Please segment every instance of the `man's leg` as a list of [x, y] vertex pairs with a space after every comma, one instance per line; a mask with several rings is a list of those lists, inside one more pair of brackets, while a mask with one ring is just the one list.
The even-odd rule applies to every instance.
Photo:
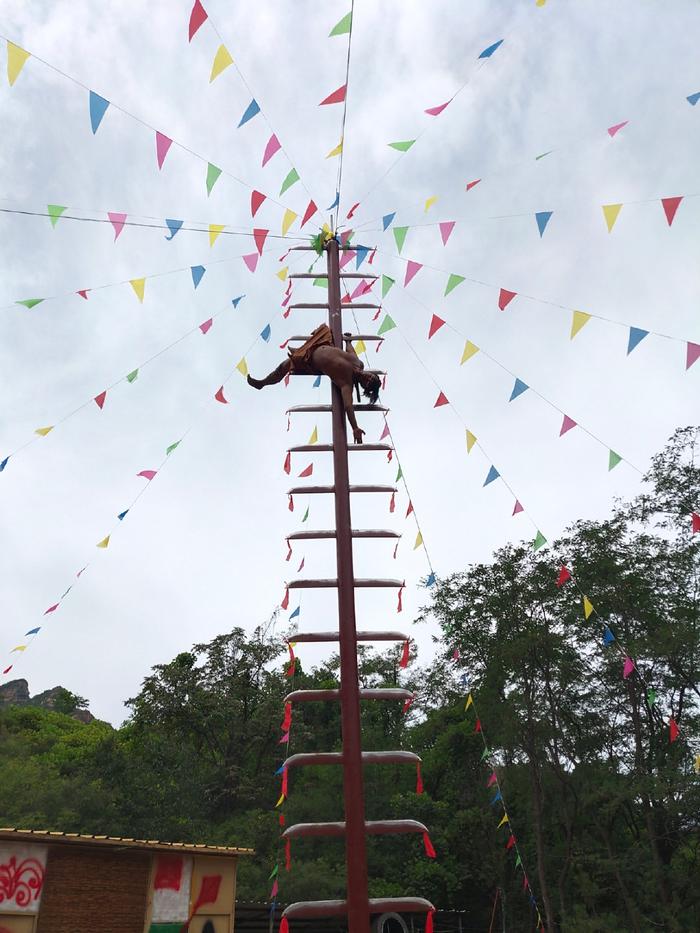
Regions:
[[261, 380], [256, 379], [249, 374], [247, 377], [248, 384], [257, 389], [261, 389], [266, 386], [277, 384], [283, 380], [285, 376], [289, 374], [291, 370], [291, 360], [288, 358], [282, 363], [266, 377]]

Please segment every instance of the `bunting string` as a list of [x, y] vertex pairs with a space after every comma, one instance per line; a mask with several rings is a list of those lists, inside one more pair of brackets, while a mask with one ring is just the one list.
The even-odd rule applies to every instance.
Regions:
[[338, 217], [340, 214], [340, 208], [342, 192], [341, 188], [342, 184], [342, 175], [344, 155], [344, 149], [347, 114], [347, 100], [349, 85], [351, 54], [352, 37], [354, 20], [354, 4], [355, 0], [351, 0], [351, 8], [349, 16], [347, 57], [346, 65], [345, 88], [345, 93], [343, 101], [343, 111], [340, 137], [343, 142], [343, 147], [340, 153], [336, 186], [338, 206]]

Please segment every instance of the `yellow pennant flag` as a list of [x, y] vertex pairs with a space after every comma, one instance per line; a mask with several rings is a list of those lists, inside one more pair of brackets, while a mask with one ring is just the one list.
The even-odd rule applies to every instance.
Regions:
[[339, 156], [342, 151], [343, 147], [343, 141], [341, 137], [341, 140], [337, 146], [328, 153], [326, 157], [327, 159], [332, 157]]
[[473, 704], [473, 698], [471, 693], [469, 693], [467, 699], [465, 707], [465, 711], [467, 711]]
[[422, 533], [419, 531], [417, 535], [416, 540], [414, 546], [414, 550], [416, 549], [423, 544], [423, 540]]
[[602, 208], [607, 226], [608, 232], [611, 232], [614, 226], [623, 205], [621, 204], [617, 204], [603, 205]]
[[583, 604], [584, 616], [586, 620], [588, 619], [593, 612], [594, 608], [588, 597], [584, 595], [583, 600]]
[[318, 441], [318, 434], [317, 427], [315, 426], [308, 442], [309, 445], [315, 445]]
[[276, 275], [281, 281], [285, 281], [288, 275], [288, 266], [285, 266], [276, 273]]
[[107, 535], [106, 537], [99, 542], [96, 546], [99, 548], [107, 548], [109, 544], [110, 539], [110, 535]]
[[22, 69], [26, 61], [30, 57], [30, 53], [11, 42], [7, 39], [7, 73], [10, 86], [14, 84]]
[[285, 212], [282, 223], [282, 235], [285, 236], [291, 226], [299, 215], [290, 209], [286, 209]]
[[229, 66], [233, 63], [233, 59], [225, 46], [221, 44], [216, 53], [212, 66], [210, 78], [210, 83]]
[[358, 339], [354, 345], [355, 352], [358, 356], [362, 353], [366, 353], [367, 349], [364, 340]]
[[424, 208], [424, 212], [428, 213], [427, 212], [430, 208], [432, 206], [437, 202], [438, 198], [437, 196], [432, 196], [426, 199]]
[[212, 247], [216, 241], [219, 236], [225, 228], [226, 225], [222, 224], [215, 224], [209, 223], [209, 239], [210, 247]]
[[130, 280], [130, 284], [140, 302], [143, 303], [144, 299], [145, 287], [145, 278], [136, 279]]
[[473, 447], [477, 440], [477, 437], [468, 429], [466, 429], [466, 438], [467, 452], [470, 453]]
[[237, 365], [236, 368], [244, 377], [247, 377], [249, 371], [245, 357], [243, 357]]
[[465, 344], [464, 350], [460, 361], [460, 365], [464, 364], [468, 360], [477, 353], [479, 352], [479, 348], [473, 343], [468, 339]]
[[285, 799], [285, 795], [281, 794], [276, 804], [275, 805], [276, 808], [280, 806], [281, 806]]
[[333, 235], [332, 231], [329, 226], [325, 221], [322, 227], [322, 231], [324, 234], [325, 240], [327, 241], [331, 239]]
[[41, 436], [46, 436], [52, 431], [54, 426], [48, 426], [36, 429], [34, 433]]
[[574, 310], [573, 315], [570, 336], [571, 341], [588, 322], [591, 318], [591, 314], [581, 311]]
[[696, 774], [700, 774], [700, 754], [699, 754], [695, 756], [694, 762], [694, 766]]
[[10, 653], [18, 652], [22, 652], [26, 650], [27, 646], [25, 645], [18, 645], [12, 649]]
[[497, 828], [499, 828], [505, 824], [505, 823], [509, 823], [509, 818], [506, 812], [499, 823]]

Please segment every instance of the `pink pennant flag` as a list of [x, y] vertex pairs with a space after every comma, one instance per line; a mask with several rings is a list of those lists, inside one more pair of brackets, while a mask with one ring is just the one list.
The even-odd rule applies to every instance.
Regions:
[[524, 511], [524, 509], [519, 500], [516, 500], [515, 503], [512, 514], [512, 516], [514, 516]]
[[203, 23], [207, 20], [208, 16], [201, 3], [200, 0], [195, 0], [190, 16], [188, 36], [190, 42]]
[[408, 260], [407, 263], [404, 284], [405, 288], [420, 270], [424, 266], [420, 263], [410, 260]]
[[114, 240], [116, 241], [122, 231], [128, 215], [124, 213], [108, 212], [108, 217], [114, 229], [115, 233]]
[[466, 184], [466, 191], [470, 190], [478, 184], [480, 183], [481, 179], [477, 179]]
[[[291, 452], [287, 451], [283, 466], [284, 472], [289, 476], [291, 469]], [[291, 548], [290, 553], [291, 555]]]
[[346, 218], [347, 219], [352, 219], [353, 216], [355, 212], [360, 205], [360, 202], [356, 202], [351, 208], [349, 212], [347, 213]]
[[443, 245], [446, 245], [449, 238], [455, 226], [456, 222], [452, 221], [447, 222], [440, 222], [439, 227]]
[[93, 398], [96, 404], [97, 404], [98, 408], [103, 409], [105, 402], [107, 393], [106, 389]]
[[389, 428], [388, 423], [385, 422], [385, 425], [382, 433], [380, 437], [380, 441], [387, 437], [390, 436], [390, 432]]
[[561, 437], [566, 433], [573, 428], [577, 426], [577, 423], [567, 415], [564, 414], [559, 436]]
[[141, 470], [136, 476], [142, 477], [150, 481], [155, 477], [157, 471], [153, 470]]
[[319, 106], [335, 104], [345, 101], [347, 85], [343, 85], [333, 92], [320, 102]]
[[448, 400], [444, 393], [441, 390], [437, 399], [433, 407], [440, 407], [449, 404]]
[[677, 197], [670, 197], [661, 199], [662, 206], [669, 226], [671, 226], [679, 206], [683, 199], [682, 195]]
[[254, 239], [259, 255], [262, 255], [264, 244], [267, 237], [270, 231], [266, 229], [259, 229], [255, 228], [253, 232]]
[[81, 289], [83, 290], [78, 290], [76, 293], [83, 298], [83, 299], [88, 300], [88, 296], [87, 292], [91, 289]]
[[290, 737], [289, 732], [285, 732], [287, 733], [283, 734], [278, 743], [279, 744], [285, 744], [289, 743]]
[[264, 167], [274, 155], [281, 149], [281, 145], [275, 134], [273, 133], [266, 145], [263, 156], [262, 163], [262, 167]]
[[162, 168], [165, 158], [172, 144], [173, 140], [156, 130], [156, 149], [157, 161], [159, 170]]
[[629, 121], [624, 121], [620, 123], [612, 126], [607, 129], [608, 134], [612, 138], [623, 128], [627, 125]]
[[624, 679], [628, 678], [633, 672], [635, 669], [635, 665], [632, 659], [627, 655], [624, 660], [623, 675]]
[[199, 328], [202, 333], [205, 334], [209, 331], [213, 323], [213, 319], [211, 318], [199, 325]]
[[445, 321], [435, 314], [433, 313], [430, 324], [428, 338], [429, 340], [445, 323]]
[[301, 229], [315, 213], [317, 213], [318, 209], [314, 201], [310, 200], [302, 219], [300, 226]]
[[691, 518], [691, 525], [692, 533], [700, 533], [700, 514], [696, 513], [692, 513]]
[[44, 615], [46, 615], [52, 613], [58, 608], [59, 604], [60, 603], [56, 603], [48, 608], [44, 613]]
[[501, 288], [499, 293], [498, 306], [501, 311], [505, 310], [507, 306], [517, 294], [517, 293]]
[[700, 357], [700, 344], [693, 343], [689, 341], [687, 343], [686, 366], [687, 371]]
[[489, 787], [493, 786], [493, 784], [497, 783], [497, 775], [495, 771], [493, 771], [488, 781], [486, 786]]
[[353, 250], [344, 250], [341, 258], [339, 264], [339, 268], [342, 269], [356, 257], [356, 252]]
[[451, 99], [446, 102], [440, 105], [426, 109], [424, 112], [429, 115], [434, 116], [438, 116], [444, 111], [451, 101]]
[[358, 297], [362, 296], [368, 289], [366, 281], [363, 279], [356, 287], [353, 291], [350, 296], [350, 300], [353, 301]]
[[221, 403], [228, 404], [228, 400], [225, 398], [223, 388], [224, 390], [223, 384], [215, 394], [214, 398]]
[[270, 894], [270, 900], [274, 900], [278, 893], [279, 888], [277, 879], [275, 879]]
[[260, 207], [266, 199], [266, 195], [254, 189], [251, 194], [251, 216], [255, 217], [256, 214]]
[[242, 257], [245, 264], [251, 273], [255, 273], [258, 263], [259, 255], [256, 251], [256, 253], [248, 254]]

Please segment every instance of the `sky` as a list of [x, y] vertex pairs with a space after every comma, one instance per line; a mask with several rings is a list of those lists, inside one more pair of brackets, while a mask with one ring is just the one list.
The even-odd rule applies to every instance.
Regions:
[[[8, 677], [26, 677], [32, 694], [59, 684], [89, 699], [93, 714], [117, 724], [151, 667], [238, 625], [250, 631], [271, 618], [303, 556], [305, 577], [335, 576], [332, 544], [312, 541], [286, 561], [285, 535], [304, 527], [332, 528], [332, 497], [297, 497], [290, 513], [286, 492], [310, 461], [318, 484], [332, 479], [329, 454], [294, 454], [289, 478], [282, 470], [287, 446], [306, 443], [315, 425], [321, 442], [331, 440], [327, 415], [296, 415], [287, 434], [286, 408], [329, 399], [306, 378], [255, 393], [234, 368], [243, 355], [255, 376], [269, 372], [284, 356], [279, 344], [320, 324], [319, 314], [303, 309], [282, 318], [280, 268], [307, 271], [310, 253], [282, 254], [317, 230], [335, 196], [339, 159], [324, 157], [339, 143], [343, 105], [317, 106], [344, 81], [349, 37], [327, 37], [350, 4], [204, 3], [211, 18], [188, 43], [189, 0], [130, 0], [97, 6], [87, 0], [4, 0], [0, 34], [33, 53], [13, 86], [0, 83], [0, 208], [39, 212], [56, 203], [69, 215], [103, 220], [111, 210], [148, 225], [176, 217], [195, 227], [166, 240], [167, 229], [126, 226], [115, 242], [112, 225], [0, 212], [0, 460], [12, 454], [0, 478], [0, 655]], [[397, 279], [383, 306], [398, 325], [371, 360], [389, 372], [383, 401], [415, 514], [405, 521], [408, 498], [401, 482], [394, 515], [386, 494], [353, 496], [354, 526], [394, 528], [403, 535], [395, 561], [392, 541], [365, 542], [355, 549], [356, 575], [405, 579], [404, 613], [397, 617], [395, 590], [357, 593], [358, 628], [404, 628], [417, 640], [421, 662], [430, 658], [435, 627], [410, 625], [427, 596], [420, 584], [432, 565], [438, 577], [484, 560], [509, 541], [532, 540], [538, 528], [550, 542], [577, 518], [604, 518], [617, 497], [635, 495], [650, 459], [676, 427], [698, 422], [700, 364], [685, 372], [685, 340], [700, 343], [698, 249], [700, 110], [685, 99], [700, 89], [698, 3], [579, 2], [412, 2], [355, 0], [340, 204], [341, 225], [355, 201], [356, 241], [377, 249], [373, 270]], [[335, 628], [335, 593], [306, 591], [301, 604], [301, 629]], [[398, 460], [351, 453], [351, 480], [393, 485]], [[311, 197], [322, 209], [299, 235], [299, 218], [281, 240], [282, 215], [287, 207], [301, 217]], [[112, 102], [96, 134], [89, 127], [88, 87]], [[252, 226], [271, 230], [254, 275], [240, 257], [253, 252]], [[401, 254], [380, 219], [391, 212], [409, 229]], [[222, 40], [236, 62], [210, 83], [211, 62]], [[158, 170], [153, 129], [177, 141]], [[379, 440], [383, 419], [375, 413], [360, 416], [368, 440]], [[597, 315], [570, 341], [572, 308]], [[659, 198], [686, 196], [669, 228]], [[299, 281], [293, 301], [322, 301], [322, 291]], [[262, 153], [273, 130], [284, 147], [262, 168]], [[630, 324], [652, 332], [627, 356]], [[625, 204], [610, 234], [600, 206]], [[208, 197], [205, 185], [207, 161], [224, 170]], [[251, 187], [269, 195], [253, 221], [250, 212]], [[372, 311], [357, 311], [361, 332], [377, 333]], [[239, 129], [238, 122], [254, 96], [262, 112]], [[519, 293], [502, 313], [496, 306], [500, 287]], [[302, 179], [280, 197], [281, 183], [293, 165]], [[424, 264], [409, 286], [402, 288], [408, 259]], [[466, 276], [464, 283], [444, 298], [448, 272]], [[317, 663], [328, 649], [302, 649], [304, 664]], [[465, 338], [482, 350], [460, 367]], [[206, 230], [211, 222], [227, 226], [212, 248]], [[553, 211], [542, 238], [534, 218], [537, 211]], [[457, 222], [446, 246], [440, 241], [440, 221]], [[147, 276], [143, 304], [127, 282]], [[56, 295], [28, 311], [17, 299]], [[515, 375], [531, 388], [510, 402]], [[580, 425], [559, 438], [563, 412]], [[416, 138], [402, 157], [387, 143]], [[429, 341], [432, 313], [448, 322]], [[492, 463], [505, 480], [482, 486]], [[467, 456], [465, 427], [477, 435], [478, 445]], [[487, 61], [477, 55], [500, 38], [504, 42]], [[207, 269], [195, 291], [189, 267]], [[102, 411], [91, 399], [112, 384]], [[440, 117], [423, 112], [453, 98]], [[624, 459], [609, 473], [609, 448]], [[417, 517], [425, 545], [414, 550]], [[42, 615], [72, 585], [56, 612]], [[440, 389], [452, 404], [433, 407]], [[612, 139], [606, 128], [629, 121]], [[213, 399], [223, 383], [227, 406]], [[151, 483], [136, 474], [157, 468]], [[214, 317], [206, 336], [196, 326]], [[526, 511], [512, 516], [516, 497]], [[55, 424], [46, 438], [33, 431]], [[269, 344], [258, 337], [269, 322]]]

